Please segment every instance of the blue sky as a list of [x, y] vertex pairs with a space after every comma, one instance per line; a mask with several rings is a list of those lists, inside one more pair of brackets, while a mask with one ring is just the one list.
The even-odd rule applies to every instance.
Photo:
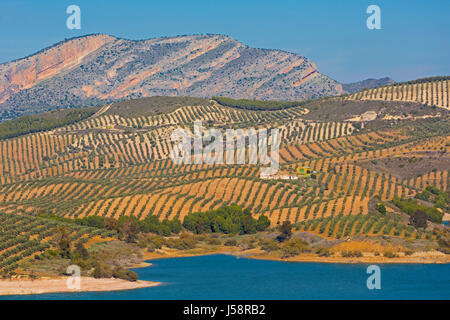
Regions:
[[[302, 54], [316, 62], [320, 72], [342, 82], [350, 82], [372, 77], [389, 76], [398, 81], [434, 75], [450, 75], [450, 18], [450, 0], [419, 1], [411, 0], [372, 1], [358, 0], [351, 1], [299, 0], [286, 1], [246, 0], [184, 0], [146, 1], [54, 0], [38, 1], [34, 0], [20, 1], [1, 0], [0, 5], [0, 63], [28, 55], [65, 38], [92, 33], [105, 33], [130, 39], [144, 39], [154, 37], [188, 34], [213, 33], [226, 34], [251, 47], [280, 49]], [[67, 30], [66, 25], [66, 9], [71, 3], [81, 7], [81, 30]], [[373, 3], [381, 8], [381, 30], [369, 30], [366, 26], [366, 8]]]

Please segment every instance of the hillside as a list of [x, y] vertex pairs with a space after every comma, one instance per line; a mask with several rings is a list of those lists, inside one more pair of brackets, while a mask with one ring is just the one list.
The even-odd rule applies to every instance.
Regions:
[[[417, 228], [409, 224], [408, 212], [392, 203], [395, 198], [412, 199], [428, 186], [433, 186], [445, 194], [449, 192], [450, 116], [446, 83], [432, 81], [421, 84], [431, 105], [419, 103], [421, 95], [412, 94], [407, 85], [386, 87], [371, 96], [378, 97], [380, 92], [408, 92], [406, 100], [370, 101], [363, 97], [372, 97], [365, 91], [354, 95], [320, 99], [297, 105], [283, 106], [283, 102], [263, 102], [253, 101], [224, 99], [232, 107], [223, 105], [214, 100], [184, 97], [154, 97], [118, 102], [106, 106], [87, 118], [44, 131], [29, 133], [0, 141], [0, 215], [55, 216], [72, 220], [95, 216], [114, 218], [132, 216], [141, 221], [154, 215], [158, 220], [183, 221], [188, 214], [213, 210], [233, 204], [249, 209], [255, 220], [264, 214], [273, 229], [288, 219], [301, 231], [336, 240], [365, 237], [423, 241], [426, 248], [436, 248], [442, 229], [439, 219], [447, 209], [445, 197], [430, 210], [439, 218], [428, 222], [426, 228]], [[233, 128], [280, 128], [281, 141], [279, 173], [270, 179], [260, 178], [261, 165], [211, 165], [193, 164], [175, 165], [169, 156], [173, 146], [169, 136], [175, 128], [191, 128], [195, 120], [202, 120], [205, 129], [213, 127], [222, 130]], [[316, 172], [304, 176], [297, 173], [297, 167], [308, 167]], [[284, 176], [297, 176], [297, 179], [285, 179]]]
[[138, 98], [150, 96], [184, 96], [201, 97], [224, 96], [237, 98], [299, 100], [342, 94], [342, 88], [339, 83], [319, 73], [315, 64], [307, 58], [300, 55], [277, 50], [257, 49], [249, 47], [225, 35], [198, 35], [158, 38], [138, 41], [122, 39], [102, 34], [97, 34], [72, 39], [61, 42], [30, 56], [0, 65], [0, 120], [13, 118], [24, 113], [36, 113], [56, 108], [88, 106], [131, 98]]
[[449, 110], [450, 93], [449, 89], [450, 81], [450, 77], [434, 77], [436, 78], [422, 79], [414, 81], [399, 83], [392, 85], [379, 87], [361, 91], [347, 96], [346, 99], [353, 100], [395, 101], [414, 102], [419, 102], [429, 106], [441, 107]]

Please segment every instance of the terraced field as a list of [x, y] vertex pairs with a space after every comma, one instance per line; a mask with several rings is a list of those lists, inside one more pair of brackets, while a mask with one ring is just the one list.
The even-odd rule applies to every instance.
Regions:
[[426, 81], [422, 82], [420, 81], [408, 83], [402, 83], [394, 85], [380, 87], [374, 88], [349, 95], [346, 99], [353, 100], [371, 100], [419, 102], [429, 106], [435, 106], [447, 109], [450, 109], [449, 99], [450, 97], [450, 93], [449, 89], [450, 81], [447, 76], [442, 79], [433, 81]]
[[[212, 100], [199, 105], [180, 105], [166, 112], [155, 113], [144, 108], [132, 117], [115, 105], [106, 107], [89, 118], [70, 125], [0, 141], [0, 220], [8, 223], [3, 225], [1, 261], [23, 259], [52, 246], [46, 239], [56, 222], [35, 217], [44, 213], [70, 218], [81, 218], [94, 215], [117, 218], [130, 215], [142, 219], [150, 215], [156, 215], [161, 219], [182, 219], [189, 213], [214, 209], [230, 204], [238, 204], [251, 210], [255, 217], [265, 214], [273, 227], [286, 220], [297, 223], [301, 230], [312, 231], [324, 236], [337, 238], [347, 235], [370, 234], [385, 234], [402, 237], [421, 238], [432, 237], [426, 232], [419, 234], [397, 221], [371, 216], [371, 201], [375, 196], [385, 202], [397, 197], [411, 197], [429, 185], [435, 186], [444, 191], [450, 190], [449, 172], [450, 152], [448, 80], [442, 81], [373, 89], [342, 98], [333, 98], [329, 101], [352, 99], [384, 99], [396, 101], [418, 101], [441, 107], [440, 116], [398, 119], [394, 124], [390, 119], [382, 120], [373, 126], [368, 119], [326, 121], [309, 117], [308, 104], [300, 106], [270, 111], [247, 110], [223, 106]], [[173, 144], [169, 135], [177, 127], [192, 128], [193, 121], [202, 121], [204, 128], [214, 127], [221, 130], [252, 127], [259, 128], [279, 128], [281, 137], [280, 160], [280, 175], [295, 176], [297, 167], [308, 167], [315, 171], [314, 175], [293, 179], [260, 179], [261, 165], [207, 165], [199, 164], [175, 165], [169, 157]], [[74, 226], [72, 237], [97, 236], [98, 231]], [[407, 170], [412, 164], [416, 166], [414, 170]], [[23, 238], [23, 245], [17, 243]]]
[[85, 242], [95, 237], [106, 238], [112, 234], [104, 230], [70, 224], [32, 216], [31, 215], [4, 213], [3, 211], [0, 215], [0, 273], [3, 273], [14, 270], [23, 262], [43, 253], [46, 250], [56, 248], [56, 242], [55, 237], [61, 227], [67, 228], [70, 241], [81, 241]]

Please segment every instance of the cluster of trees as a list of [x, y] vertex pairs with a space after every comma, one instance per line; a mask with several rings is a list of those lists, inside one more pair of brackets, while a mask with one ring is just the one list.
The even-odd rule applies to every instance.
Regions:
[[235, 99], [224, 97], [212, 97], [213, 100], [224, 106], [232, 107], [237, 108], [248, 110], [256, 110], [261, 111], [274, 110], [278, 110], [293, 107], [300, 106], [306, 102], [290, 101], [265, 101], [259, 100], [239, 99]]
[[[301, 239], [297, 237], [292, 237], [292, 230], [293, 226], [290, 221], [285, 221], [279, 225], [278, 230], [280, 232], [276, 238], [272, 239], [261, 239], [260, 243], [261, 249], [267, 252], [272, 252], [276, 251], [280, 253], [282, 258], [287, 258], [295, 256], [307, 252], [311, 252], [312, 248], [308, 246], [308, 243]], [[329, 251], [324, 248], [317, 251], [318, 254], [329, 255]]]
[[119, 238], [127, 242], [132, 243], [136, 242], [138, 236], [141, 232], [146, 233], [154, 233], [165, 236], [169, 236], [172, 234], [178, 234], [181, 230], [181, 224], [179, 220], [175, 219], [171, 220], [165, 219], [163, 221], [159, 221], [158, 216], [150, 215], [143, 220], [139, 220], [133, 216], [122, 216], [118, 219], [110, 218], [104, 218], [104, 228], [108, 230], [113, 230], [117, 231]]
[[117, 266], [113, 268], [107, 264], [97, 263], [93, 271], [92, 276], [95, 278], [111, 278], [111, 277], [130, 281], [134, 281], [133, 282], [138, 280], [138, 275], [134, 271], [128, 270], [119, 266]]
[[122, 216], [118, 219], [99, 216], [90, 216], [82, 218], [73, 219], [65, 218], [53, 215], [43, 215], [42, 217], [89, 227], [104, 229], [111, 231], [116, 231], [121, 239], [131, 243], [136, 241], [139, 233], [153, 233], [164, 236], [168, 236], [180, 233], [182, 226], [181, 222], [177, 219], [170, 220], [166, 219], [162, 221], [159, 220], [158, 216], [153, 215], [149, 215], [142, 220], [138, 220], [135, 216]]
[[197, 212], [188, 214], [184, 219], [183, 226], [188, 230], [197, 234], [208, 233], [242, 234], [250, 234], [265, 230], [269, 227], [270, 223], [269, 219], [262, 214], [258, 219], [254, 219], [249, 209], [243, 209], [237, 205], [232, 205], [220, 208], [216, 210], [212, 210], [205, 212]]
[[[77, 241], [75, 244], [72, 243], [67, 227], [60, 227], [57, 232], [54, 239], [56, 243], [58, 250], [56, 253], [62, 258], [66, 259], [70, 259], [72, 264], [76, 264], [82, 268], [88, 270], [93, 268], [92, 276], [95, 278], [109, 278], [113, 277], [131, 281], [138, 281], [138, 275], [134, 272], [130, 270], [127, 270], [119, 266], [113, 268], [88, 251], [85, 246], [82, 240]], [[49, 249], [48, 255], [52, 256], [53, 252]], [[41, 259], [40, 256], [35, 256], [35, 259]]]
[[293, 227], [290, 221], [284, 221], [279, 227], [280, 234], [278, 235], [276, 239], [280, 242], [283, 242], [289, 239], [292, 235], [292, 229]]
[[434, 203], [435, 207], [440, 208], [447, 211], [450, 211], [450, 192], [445, 192], [433, 186], [427, 186], [423, 192], [417, 194], [416, 197], [418, 199]]
[[427, 219], [435, 223], [442, 223], [443, 213], [438, 210], [437, 208], [433, 207], [429, 207], [422, 205], [420, 205], [416, 199], [407, 199], [395, 197], [392, 201], [396, 206], [409, 215], [413, 215], [412, 219], [415, 219], [415, 217], [420, 215], [424, 216], [419, 212], [425, 212]]
[[93, 228], [104, 229], [117, 232], [119, 238], [130, 243], [136, 242], [137, 238], [140, 233], [151, 233], [163, 236], [169, 236], [180, 233], [184, 228], [197, 234], [206, 233], [247, 234], [252, 234], [257, 232], [266, 230], [270, 225], [270, 221], [266, 216], [262, 215], [257, 219], [253, 218], [249, 209], [244, 209], [237, 205], [234, 205], [204, 212], [189, 213], [184, 219], [183, 225], [178, 219], [167, 220], [167, 219], [160, 221], [158, 216], [154, 215], [148, 215], [142, 221], [133, 216], [122, 216], [118, 219], [100, 216], [90, 216], [82, 218], [73, 219], [65, 218], [53, 215], [42, 215], [41, 217], [65, 222]]
[[375, 205], [375, 209], [382, 214], [386, 214], [387, 211], [385, 205], [382, 203], [378, 203]]
[[83, 109], [62, 110], [36, 115], [27, 115], [11, 120], [0, 123], [0, 139], [4, 139], [13, 138], [21, 135], [48, 130], [63, 126], [72, 124], [79, 121], [87, 118], [95, 113], [96, 108], [81, 108]]

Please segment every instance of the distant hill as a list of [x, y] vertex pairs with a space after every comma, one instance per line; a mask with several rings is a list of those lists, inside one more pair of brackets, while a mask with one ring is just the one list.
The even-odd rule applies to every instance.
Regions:
[[343, 90], [348, 93], [354, 93], [362, 90], [365, 88], [370, 89], [386, 85], [389, 85], [394, 84], [394, 80], [388, 77], [383, 77], [385, 78], [376, 79], [372, 79], [372, 78], [364, 80], [358, 82], [343, 84], [342, 85]]
[[0, 120], [16, 117], [24, 113], [35, 113], [58, 108], [87, 106], [133, 98], [153, 96], [182, 96], [201, 97], [222, 96], [241, 99], [302, 100], [342, 94], [342, 85], [317, 71], [316, 65], [309, 59], [301, 55], [278, 50], [258, 49], [249, 47], [225, 35], [197, 35], [157, 38], [137, 41], [122, 39], [103, 34], [95, 34], [62, 41], [25, 58], [0, 64]]

